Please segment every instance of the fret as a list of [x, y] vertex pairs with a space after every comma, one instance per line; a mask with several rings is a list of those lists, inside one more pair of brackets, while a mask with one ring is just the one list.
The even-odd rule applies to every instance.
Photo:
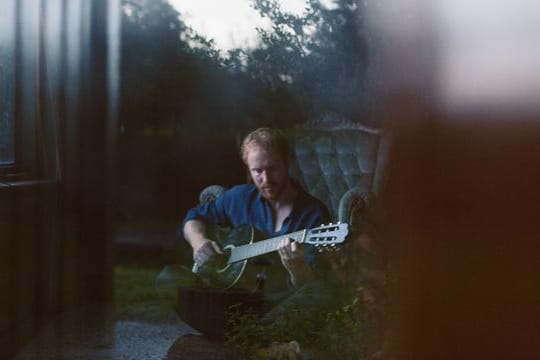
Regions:
[[306, 230], [302, 230], [296, 232], [260, 241], [250, 244], [243, 245], [236, 247], [231, 250], [231, 255], [227, 263], [233, 263], [239, 261], [248, 259], [257, 256], [271, 252], [276, 251], [282, 238], [287, 237], [292, 238], [294, 241], [303, 242], [305, 235]]

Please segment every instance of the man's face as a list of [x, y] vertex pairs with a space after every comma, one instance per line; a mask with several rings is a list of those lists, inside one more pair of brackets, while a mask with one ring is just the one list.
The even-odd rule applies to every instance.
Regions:
[[270, 201], [277, 200], [284, 191], [289, 180], [288, 173], [288, 163], [279, 154], [274, 151], [269, 151], [257, 145], [252, 145], [248, 150], [246, 161], [251, 176], [254, 183], [261, 194], [264, 198]]

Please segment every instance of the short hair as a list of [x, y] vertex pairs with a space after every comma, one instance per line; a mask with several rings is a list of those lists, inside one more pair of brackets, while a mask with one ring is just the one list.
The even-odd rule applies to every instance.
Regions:
[[277, 152], [284, 160], [288, 160], [291, 154], [290, 151], [290, 146], [287, 137], [282, 130], [271, 128], [266, 128], [259, 128], [253, 131], [246, 136], [243, 141], [240, 148], [241, 157], [245, 164], [247, 164], [247, 158], [249, 147], [256, 145], [268, 150]]

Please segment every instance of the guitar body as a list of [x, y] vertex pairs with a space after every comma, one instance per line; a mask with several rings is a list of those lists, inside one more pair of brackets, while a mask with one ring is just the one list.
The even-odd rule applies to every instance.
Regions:
[[242, 245], [253, 244], [258, 238], [262, 238], [262, 234], [257, 233], [251, 225], [241, 225], [231, 230], [229, 234], [222, 240], [218, 242], [225, 253], [225, 257], [219, 260], [209, 262], [199, 267], [194, 270], [205, 282], [212, 287], [220, 289], [237, 288], [255, 289], [259, 284], [256, 280], [261, 277], [265, 277], [264, 284], [265, 289], [272, 291], [280, 291], [287, 288], [287, 276], [286, 271], [281, 264], [279, 256], [276, 252], [269, 254], [265, 254], [255, 258], [226, 264], [226, 258], [230, 255], [230, 251], [234, 248]]

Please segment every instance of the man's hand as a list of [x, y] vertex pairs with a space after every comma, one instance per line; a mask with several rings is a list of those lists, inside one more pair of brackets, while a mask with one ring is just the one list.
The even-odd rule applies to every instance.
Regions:
[[208, 239], [204, 239], [196, 244], [193, 248], [193, 258], [197, 265], [201, 266], [213, 257], [217, 255], [223, 254], [223, 252], [218, 244], [214, 241]]
[[303, 284], [314, 277], [312, 270], [307, 263], [305, 259], [305, 248], [288, 238], [283, 238], [280, 242], [278, 249], [279, 254], [283, 265], [289, 273], [293, 285], [298, 286]]
[[212, 257], [223, 254], [223, 252], [217, 243], [205, 237], [205, 226], [202, 221], [193, 219], [186, 222], [183, 229], [184, 237], [193, 249], [193, 258], [196, 264], [200, 266], [207, 262]]

